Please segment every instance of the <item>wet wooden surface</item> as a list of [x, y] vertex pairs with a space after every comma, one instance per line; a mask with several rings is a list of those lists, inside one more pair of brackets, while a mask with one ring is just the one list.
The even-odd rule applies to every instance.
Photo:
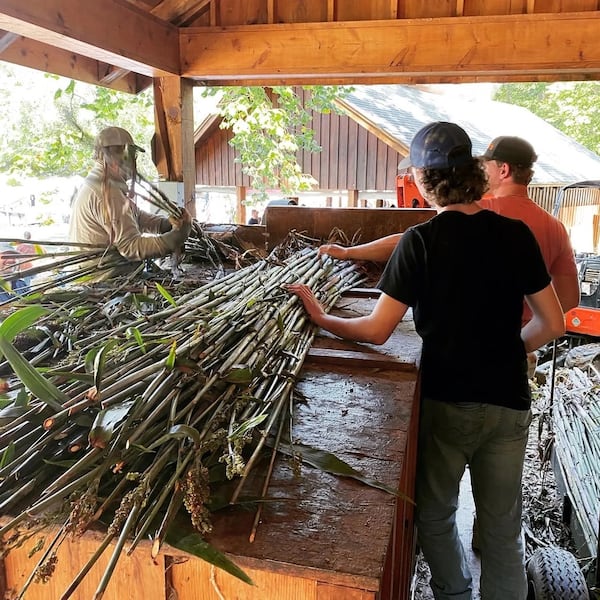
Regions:
[[[235, 509], [215, 515], [213, 533], [208, 540], [221, 550], [232, 554], [240, 565], [261, 566], [275, 572], [293, 573], [332, 584], [377, 591], [380, 583], [394, 518], [395, 498], [386, 492], [303, 465], [299, 477], [295, 476], [290, 461], [278, 458], [269, 490], [270, 502], [263, 507], [262, 519], [253, 544], [249, 540], [254, 512], [243, 513]], [[400, 325], [390, 342], [381, 347], [350, 343], [325, 334], [317, 336], [313, 348], [322, 352], [331, 351], [337, 360], [325, 362], [317, 355], [310, 356], [305, 365], [297, 388], [303, 400], [297, 399], [293, 428], [295, 441], [331, 452], [367, 477], [381, 482], [394, 489], [398, 489], [412, 413], [416, 382], [416, 367], [421, 346], [411, 322]], [[363, 299], [358, 302], [353, 300], [352, 310], [367, 311], [375, 300]], [[346, 360], [344, 353], [371, 357], [361, 366]], [[384, 369], [378, 362], [385, 356]]]

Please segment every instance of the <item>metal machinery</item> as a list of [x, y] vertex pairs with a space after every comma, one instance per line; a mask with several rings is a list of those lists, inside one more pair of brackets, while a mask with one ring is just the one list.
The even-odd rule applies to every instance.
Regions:
[[[600, 234], [600, 214], [594, 214], [590, 224], [594, 249], [594, 253], [578, 253], [576, 257], [580, 286], [580, 305], [566, 313], [566, 324], [567, 332], [573, 335], [584, 337], [600, 337], [600, 257], [597, 253], [598, 238]], [[600, 199], [589, 193], [585, 194], [585, 190], [600, 190], [600, 180], [592, 180], [574, 183], [563, 187], [558, 192], [553, 212], [554, 216], [560, 217], [562, 211], [575, 210], [579, 207], [586, 206], [600, 205]], [[565, 199], [569, 190], [580, 191], [579, 197], [576, 196], [573, 206], [566, 207]]]
[[425, 201], [419, 191], [411, 175], [407, 173], [396, 176], [397, 207], [402, 208], [430, 208]]

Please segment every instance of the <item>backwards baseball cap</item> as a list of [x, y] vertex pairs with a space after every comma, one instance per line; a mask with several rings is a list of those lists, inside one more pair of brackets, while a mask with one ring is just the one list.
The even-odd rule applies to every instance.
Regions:
[[472, 160], [472, 143], [466, 132], [458, 125], [448, 122], [433, 122], [419, 130], [411, 142], [409, 154], [399, 165], [398, 169], [404, 169], [408, 167], [442, 169], [463, 165]]
[[527, 167], [531, 167], [537, 158], [533, 148], [527, 141], [519, 137], [513, 136], [499, 136], [491, 141], [482, 157], [485, 160], [495, 160], [505, 162], [514, 165], [519, 165]]
[[130, 146], [141, 152], [145, 152], [144, 149], [134, 143], [131, 134], [123, 128], [113, 126], [109, 126], [101, 131], [96, 138], [96, 147], [119, 146]]

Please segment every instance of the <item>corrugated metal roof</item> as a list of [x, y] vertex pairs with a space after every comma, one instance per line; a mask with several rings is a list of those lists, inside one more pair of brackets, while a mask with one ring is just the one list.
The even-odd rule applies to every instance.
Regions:
[[472, 101], [422, 90], [416, 87], [399, 85], [357, 86], [343, 101], [373, 125], [395, 139], [408, 149], [414, 134], [423, 126], [432, 121], [450, 121], [460, 124], [471, 137], [475, 154], [482, 154], [491, 140], [498, 135], [516, 135], [527, 139], [533, 146], [538, 155], [533, 182], [539, 184], [565, 184], [582, 180], [600, 178], [600, 157], [526, 109], [518, 106], [490, 100]]

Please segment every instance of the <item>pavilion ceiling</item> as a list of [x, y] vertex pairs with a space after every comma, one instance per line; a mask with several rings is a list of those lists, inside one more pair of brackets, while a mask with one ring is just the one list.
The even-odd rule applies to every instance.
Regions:
[[480, 81], [600, 80], [600, 0], [405, 0], [372, 0], [365, 2], [342, 0], [93, 0], [0, 0], [0, 59], [79, 80], [133, 93], [146, 89], [155, 77], [180, 76], [202, 85], [248, 85], [386, 83], [454, 83]]

